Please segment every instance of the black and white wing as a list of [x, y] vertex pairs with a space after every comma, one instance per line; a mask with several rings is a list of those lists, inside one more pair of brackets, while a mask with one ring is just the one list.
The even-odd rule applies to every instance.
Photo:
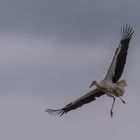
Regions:
[[48, 112], [48, 114], [54, 115], [58, 115], [62, 116], [63, 114], [75, 109], [80, 107], [85, 104], [90, 103], [92, 101], [96, 100], [96, 97], [99, 97], [105, 94], [105, 93], [97, 89], [95, 89], [91, 91], [84, 95], [78, 99], [74, 101], [67, 105], [63, 108], [55, 110], [51, 109], [47, 109], [44, 111]]
[[121, 29], [121, 40], [119, 46], [116, 51], [111, 64], [109, 69], [105, 78], [105, 80], [109, 80], [113, 82], [113, 83], [117, 82], [120, 78], [122, 74], [126, 61], [127, 53], [129, 45], [129, 43], [131, 39], [134, 32], [133, 27], [129, 25], [125, 24], [127, 25], [123, 25]]

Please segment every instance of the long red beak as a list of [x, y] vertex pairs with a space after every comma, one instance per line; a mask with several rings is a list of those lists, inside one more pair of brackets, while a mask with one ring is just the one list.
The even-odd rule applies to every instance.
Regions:
[[89, 87], [90, 89], [93, 85], [94, 87], [94, 82], [92, 81], [91, 85]]

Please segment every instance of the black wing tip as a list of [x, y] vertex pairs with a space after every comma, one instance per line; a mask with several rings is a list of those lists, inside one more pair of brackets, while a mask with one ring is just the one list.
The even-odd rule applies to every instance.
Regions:
[[121, 40], [130, 40], [131, 39], [134, 32], [133, 28], [134, 27], [128, 24], [123, 24], [121, 28]]
[[50, 109], [46, 109], [45, 112], [46, 112], [50, 115], [53, 116], [57, 116], [57, 115], [61, 116], [65, 113], [67, 112], [62, 108], [63, 109], [56, 109], [58, 110]]

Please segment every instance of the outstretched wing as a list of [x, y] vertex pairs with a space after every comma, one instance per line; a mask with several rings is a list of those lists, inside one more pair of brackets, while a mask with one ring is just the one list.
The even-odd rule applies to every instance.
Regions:
[[127, 25], [123, 25], [121, 29], [121, 40], [119, 46], [116, 51], [113, 59], [109, 69], [105, 78], [107, 80], [109, 80], [113, 82], [113, 83], [117, 82], [120, 78], [122, 74], [126, 61], [127, 51], [128, 51], [129, 43], [131, 39], [134, 32], [133, 27], [129, 25], [125, 24]]
[[96, 97], [99, 97], [105, 94], [104, 92], [97, 90], [99, 89], [95, 89], [91, 91], [84, 95], [78, 99], [74, 101], [67, 105], [63, 108], [55, 110], [51, 109], [47, 109], [44, 111], [48, 112], [48, 114], [54, 115], [58, 115], [62, 116], [63, 114], [75, 109], [80, 107], [85, 104], [90, 103], [92, 101], [96, 100]]

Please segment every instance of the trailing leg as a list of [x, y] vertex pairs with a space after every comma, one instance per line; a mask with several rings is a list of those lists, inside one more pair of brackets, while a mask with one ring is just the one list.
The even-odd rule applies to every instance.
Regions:
[[113, 98], [113, 101], [110, 112], [111, 118], [113, 117], [113, 110], [115, 102], [115, 100], [116, 100], [114, 96], [110, 95], [112, 96], [109, 96]]
[[121, 97], [115, 90], [113, 90], [114, 92], [120, 99], [125, 105], [126, 103]]

